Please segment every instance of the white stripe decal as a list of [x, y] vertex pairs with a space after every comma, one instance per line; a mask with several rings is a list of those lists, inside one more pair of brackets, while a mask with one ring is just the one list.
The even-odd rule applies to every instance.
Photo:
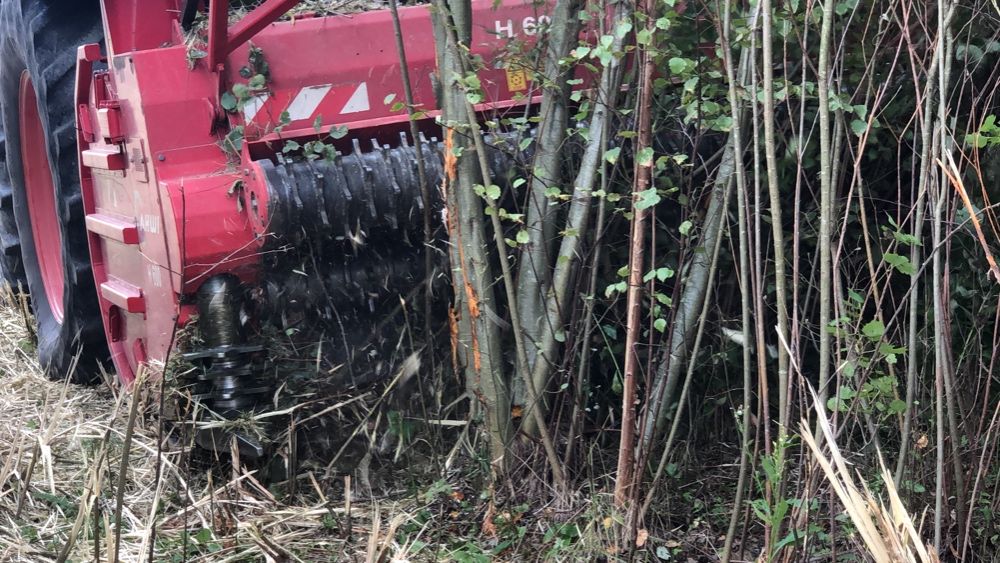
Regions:
[[331, 84], [309, 86], [300, 90], [287, 109], [291, 122], [310, 118], [319, 106], [322, 101], [332, 88]]
[[268, 97], [268, 94], [261, 94], [251, 98], [245, 102], [243, 108], [244, 120], [246, 123], [250, 123], [264, 105]]
[[341, 110], [340, 114], [354, 113], [368, 111], [370, 107], [367, 85], [366, 82], [362, 82], [357, 88]]

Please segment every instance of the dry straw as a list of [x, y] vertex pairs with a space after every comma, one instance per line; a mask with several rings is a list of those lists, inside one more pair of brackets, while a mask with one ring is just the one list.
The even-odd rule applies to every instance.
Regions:
[[823, 404], [813, 391], [815, 408], [823, 442], [830, 451], [827, 456], [814, 437], [806, 420], [800, 421], [800, 430], [803, 440], [812, 452], [855, 527], [863, 545], [876, 563], [938, 563], [938, 558], [923, 542], [915, 527], [912, 519], [902, 502], [894, 485], [892, 477], [879, 455], [881, 475], [889, 501], [888, 507], [881, 499], [876, 498], [863, 479], [859, 487], [838, 446]]
[[[345, 507], [340, 477], [325, 480], [303, 469], [299, 476], [301, 490], [289, 501], [262, 484], [259, 473], [244, 467], [211, 473], [207, 466], [190, 463], [190, 446], [173, 434], [163, 436], [156, 418], [159, 385], [146, 385], [134, 393], [124, 393], [110, 375], [102, 386], [88, 387], [47, 380], [34, 358], [32, 339], [17, 301], [8, 296], [0, 304], [0, 562], [105, 561], [118, 549], [121, 561], [269, 561], [364, 560], [373, 553], [385, 560], [405, 561], [414, 546], [395, 544], [394, 534], [399, 525], [426, 505], [393, 490], [381, 490], [380, 511], [371, 511], [371, 501], [361, 497]], [[137, 407], [126, 465], [122, 465], [131, 405]], [[121, 481], [121, 541], [116, 547], [116, 503]], [[162, 448], [157, 482], [158, 444]]]

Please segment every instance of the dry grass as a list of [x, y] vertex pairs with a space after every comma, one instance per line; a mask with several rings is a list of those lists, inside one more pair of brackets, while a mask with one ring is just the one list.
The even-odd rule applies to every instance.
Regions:
[[817, 395], [813, 393], [816, 413], [824, 443], [830, 452], [828, 456], [814, 438], [807, 420], [800, 423], [801, 436], [811, 451], [855, 527], [868, 554], [878, 563], [937, 563], [938, 559], [931, 548], [925, 546], [910, 515], [899, 496], [891, 476], [880, 456], [880, 473], [889, 501], [888, 505], [873, 494], [863, 478], [859, 487], [857, 482], [838, 446], [824, 407]]
[[395, 544], [394, 532], [424, 505], [411, 495], [379, 491], [380, 501], [344, 503], [343, 477], [334, 475], [327, 479], [308, 473], [300, 474], [295, 499], [283, 498], [282, 489], [262, 485], [258, 472], [223, 461], [200, 463], [180, 440], [165, 431], [159, 452], [158, 386], [150, 383], [136, 393], [122, 393], [115, 383], [84, 387], [46, 380], [37, 364], [21, 312], [7, 300], [0, 307], [0, 493], [0, 562], [105, 561], [115, 550], [116, 494], [130, 411], [134, 405], [136, 414], [123, 489], [119, 557], [125, 561], [170, 561], [372, 561], [380, 553], [384, 560], [406, 560], [409, 546]]
[[[293, 19], [301, 15], [313, 14], [322, 16], [331, 15], [345, 15], [387, 8], [388, 4], [383, 0], [303, 0], [284, 15], [283, 19]], [[239, 20], [264, 0], [241, 3], [233, 3], [230, 8], [230, 20], [234, 22]]]

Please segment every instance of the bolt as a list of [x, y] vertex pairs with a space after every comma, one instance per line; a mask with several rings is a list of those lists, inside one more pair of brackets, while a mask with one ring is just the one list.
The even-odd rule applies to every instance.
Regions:
[[162, 161], [161, 162], [166, 160], [166, 158], [164, 154], [160, 153], [157, 157], [158, 161]]

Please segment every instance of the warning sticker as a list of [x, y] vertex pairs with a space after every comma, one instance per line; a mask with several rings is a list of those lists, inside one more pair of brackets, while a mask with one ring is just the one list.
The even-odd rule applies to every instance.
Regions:
[[527, 90], [528, 86], [529, 75], [524, 69], [516, 68], [507, 68], [505, 70], [508, 92], [515, 92]]

